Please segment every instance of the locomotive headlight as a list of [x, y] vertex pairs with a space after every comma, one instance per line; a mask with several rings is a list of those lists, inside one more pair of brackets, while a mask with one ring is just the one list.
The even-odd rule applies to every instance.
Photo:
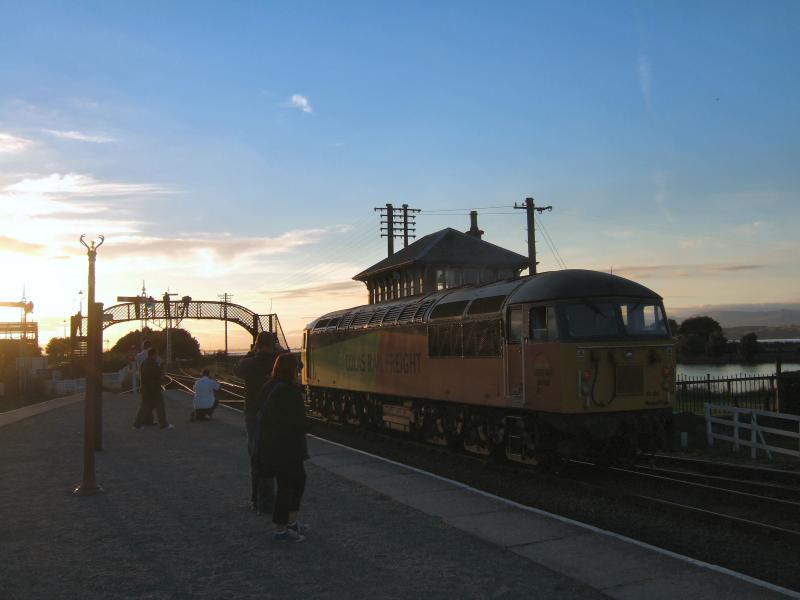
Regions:
[[587, 396], [589, 395], [591, 391], [591, 387], [589, 383], [583, 383], [581, 386], [581, 391], [582, 395]]
[[588, 382], [590, 381], [592, 377], [592, 372], [587, 369], [588, 370], [583, 370], [581, 376], [583, 382]]
[[662, 369], [662, 376], [666, 378], [666, 377], [670, 377], [672, 373], [672, 369], [668, 366], [664, 366]]
[[662, 382], [662, 387], [664, 391], [670, 391], [672, 383], [670, 379], [664, 379], [663, 384]]

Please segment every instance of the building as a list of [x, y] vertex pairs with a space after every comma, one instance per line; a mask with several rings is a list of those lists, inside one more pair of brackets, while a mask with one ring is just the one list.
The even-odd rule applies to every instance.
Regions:
[[451, 228], [446, 228], [423, 237], [358, 274], [352, 279], [364, 282], [368, 290], [370, 304], [429, 293], [448, 288], [469, 284], [479, 285], [519, 277], [521, 271], [530, 265], [527, 257], [482, 240], [483, 231], [477, 227], [477, 214], [474, 210], [471, 214], [471, 229], [464, 233]]

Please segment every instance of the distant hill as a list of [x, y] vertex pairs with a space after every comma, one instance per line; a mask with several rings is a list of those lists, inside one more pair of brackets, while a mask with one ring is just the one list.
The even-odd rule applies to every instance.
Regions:
[[[794, 327], [800, 330], [800, 304], [791, 304], [732, 305], [712, 305], [696, 307], [667, 309], [668, 314], [679, 322], [694, 316], [708, 316], [716, 319], [725, 330], [744, 328], [777, 328], [781, 329], [789, 327], [788, 331], [794, 331]], [[790, 336], [768, 335], [758, 334], [760, 338], [799, 337], [796, 331]], [[756, 329], [749, 329], [745, 334], [751, 330], [757, 333]]]
[[725, 336], [730, 340], [737, 340], [746, 334], [753, 332], [758, 336], [759, 340], [782, 339], [800, 339], [800, 326], [789, 326], [777, 327], [759, 326], [745, 326], [729, 327], [723, 328]]

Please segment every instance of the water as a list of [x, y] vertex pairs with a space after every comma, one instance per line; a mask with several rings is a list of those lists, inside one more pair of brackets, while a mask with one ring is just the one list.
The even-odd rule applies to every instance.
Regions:
[[[677, 374], [678, 378], [685, 376], [690, 377], [704, 377], [709, 373], [712, 378], [723, 377], [728, 377], [740, 375], [750, 376], [765, 375], [773, 375], [775, 372], [775, 362], [770, 362], [766, 363], [744, 364], [695, 364], [689, 365], [677, 364]], [[800, 363], [782, 363], [782, 371], [793, 371], [800, 370]]]

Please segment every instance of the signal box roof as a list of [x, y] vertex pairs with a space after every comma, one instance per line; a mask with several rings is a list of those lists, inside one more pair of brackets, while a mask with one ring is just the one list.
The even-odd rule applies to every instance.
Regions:
[[394, 271], [413, 265], [423, 266], [434, 265], [466, 266], [504, 268], [520, 270], [528, 266], [528, 259], [524, 256], [451, 228], [446, 228], [423, 237], [411, 244], [354, 276], [353, 280], [364, 281], [383, 272]]

